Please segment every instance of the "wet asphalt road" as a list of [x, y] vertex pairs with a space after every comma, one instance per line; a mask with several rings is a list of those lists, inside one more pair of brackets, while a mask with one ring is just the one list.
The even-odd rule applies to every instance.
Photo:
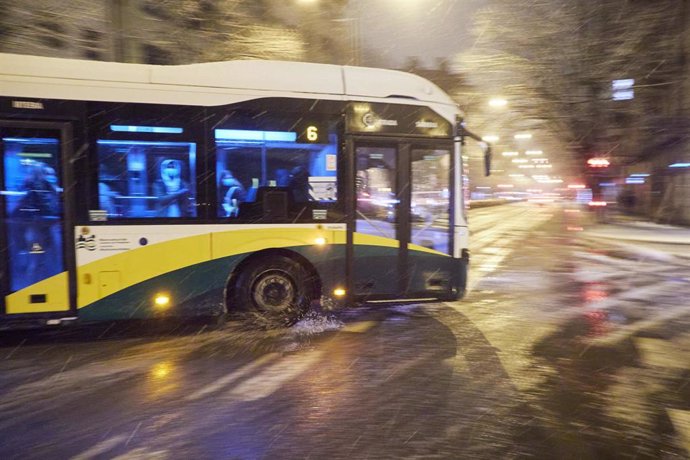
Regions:
[[336, 313], [315, 312], [292, 329], [253, 331], [240, 322], [213, 324], [207, 322], [127, 323], [38, 332], [0, 333], [0, 458], [79, 459], [467, 458], [687, 458], [690, 440], [690, 259], [678, 254], [678, 247], [625, 247], [586, 237], [587, 220], [583, 213], [567, 213], [560, 207], [521, 204], [472, 210], [472, 262], [470, 292], [461, 302], [358, 308]]

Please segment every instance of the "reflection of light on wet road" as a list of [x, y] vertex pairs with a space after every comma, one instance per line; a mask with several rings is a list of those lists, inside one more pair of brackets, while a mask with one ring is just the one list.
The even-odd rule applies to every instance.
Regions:
[[162, 362], [157, 364], [152, 368], [150, 372], [150, 376], [155, 379], [160, 380], [165, 378], [169, 376], [172, 370], [172, 364], [169, 362]]
[[667, 412], [676, 432], [681, 436], [683, 446], [688, 453], [690, 453], [690, 411], [686, 410], [668, 409]]
[[582, 297], [585, 303], [589, 303], [598, 302], [604, 300], [609, 297], [608, 291], [605, 285], [599, 283], [593, 282], [595, 283], [587, 283], [583, 286], [582, 293]]
[[507, 255], [497, 255], [487, 260], [481, 265], [478, 267], [479, 271], [486, 273], [490, 273], [496, 271], [499, 267], [501, 263]]
[[71, 460], [89, 460], [97, 457], [105, 453], [126, 442], [129, 436], [124, 435], [118, 435], [107, 439], [95, 445], [81, 453], [71, 458]]
[[207, 385], [186, 397], [187, 400], [196, 400], [208, 395], [219, 391], [225, 387], [253, 372], [253, 371], [278, 359], [280, 355], [277, 353], [270, 353], [242, 367], [236, 371], [218, 379], [210, 384]]
[[176, 369], [174, 364], [170, 361], [163, 361], [152, 366], [147, 375], [146, 384], [144, 392], [149, 399], [157, 399], [160, 397], [167, 395], [176, 390], [179, 386], [179, 376], [175, 374]]
[[293, 355], [289, 355], [271, 366], [263, 370], [257, 375], [250, 378], [240, 383], [229, 391], [227, 394], [231, 399], [239, 399], [243, 401], [253, 401], [267, 397], [274, 393], [285, 383], [303, 373], [321, 357], [323, 353], [322, 351], [310, 351]]
[[666, 340], [636, 337], [634, 341], [635, 346], [645, 365], [678, 369], [690, 369], [690, 334], [685, 334], [677, 338], [672, 342]]

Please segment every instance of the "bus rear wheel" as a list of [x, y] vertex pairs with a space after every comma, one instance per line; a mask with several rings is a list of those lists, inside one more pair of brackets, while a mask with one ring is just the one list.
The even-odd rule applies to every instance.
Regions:
[[288, 326], [293, 324], [301, 318], [307, 310], [311, 302], [312, 290], [309, 283], [308, 274], [302, 265], [286, 256], [271, 256], [258, 259], [250, 262], [240, 273], [235, 282], [231, 302], [231, 306], [241, 311], [251, 313], [255, 318], [260, 319], [268, 326]]

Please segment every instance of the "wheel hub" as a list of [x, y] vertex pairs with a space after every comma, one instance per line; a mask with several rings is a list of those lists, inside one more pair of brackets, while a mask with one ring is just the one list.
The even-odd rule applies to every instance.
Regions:
[[256, 305], [260, 310], [282, 311], [294, 304], [295, 288], [291, 279], [284, 272], [271, 272], [260, 276], [253, 288], [253, 298]]

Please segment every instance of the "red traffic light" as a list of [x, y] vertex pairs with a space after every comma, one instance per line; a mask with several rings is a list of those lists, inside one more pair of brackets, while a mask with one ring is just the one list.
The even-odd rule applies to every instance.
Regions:
[[587, 166], [594, 168], [605, 168], [609, 166], [610, 164], [609, 160], [602, 158], [590, 158], [587, 162]]

